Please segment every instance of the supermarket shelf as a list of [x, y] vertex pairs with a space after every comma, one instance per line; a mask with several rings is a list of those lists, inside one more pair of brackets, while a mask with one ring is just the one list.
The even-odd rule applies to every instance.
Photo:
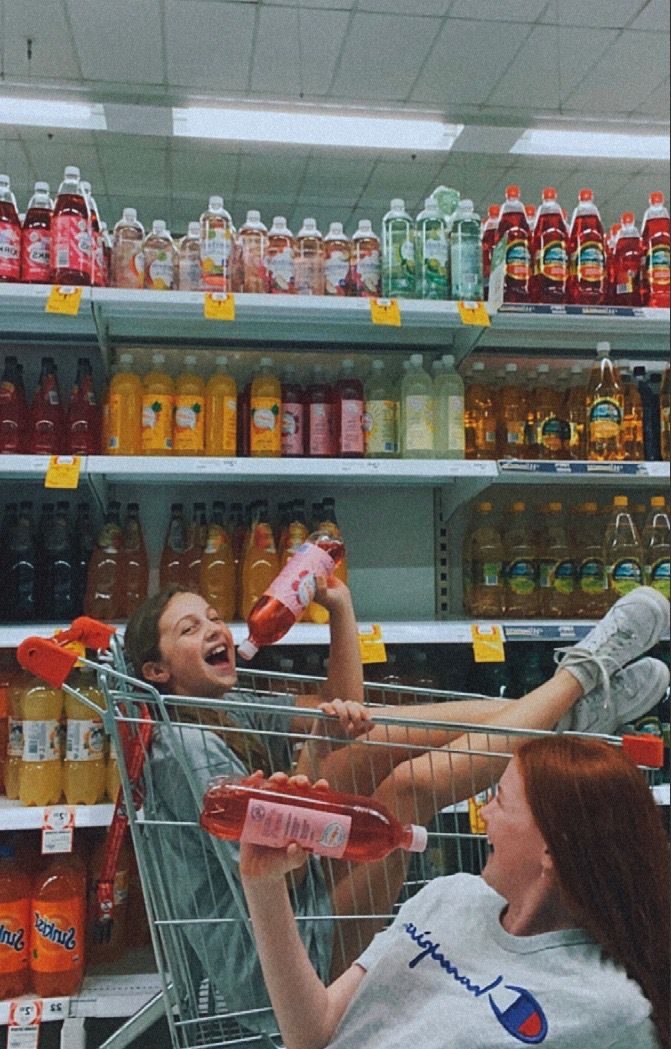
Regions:
[[579, 307], [523, 306], [505, 305], [493, 316], [490, 328], [479, 329], [478, 351], [497, 348], [531, 352], [536, 356], [584, 356], [586, 351], [593, 355], [596, 341], [608, 340], [614, 353], [643, 354], [647, 357], [667, 358], [669, 351], [669, 326], [670, 310], [664, 309], [605, 307]]
[[0, 283], [0, 338], [4, 341], [16, 340], [53, 341], [68, 341], [97, 342], [97, 335], [91, 305], [91, 288], [83, 288], [78, 316], [71, 316], [45, 313], [45, 307], [52, 285], [21, 285]]
[[[131, 1016], [163, 989], [159, 973], [150, 973], [114, 976], [85, 976], [81, 989], [77, 995], [68, 997], [42, 998], [42, 1021], [60, 1021], [70, 1018], [121, 1018]], [[9, 1016], [9, 1001], [0, 1001], [0, 1025], [7, 1025]], [[28, 995], [17, 1000], [35, 1001], [35, 997]]]
[[567, 484], [572, 486], [576, 483], [592, 483], [596, 481], [600, 484], [617, 483], [626, 479], [627, 483], [658, 485], [669, 481], [670, 473], [670, 464], [666, 462], [607, 462], [585, 461], [534, 461], [509, 459], [498, 461], [498, 481], [509, 483], [538, 483]]
[[[0, 797], [0, 828], [4, 831], [31, 830], [39, 830], [43, 827], [45, 808], [37, 806], [24, 806], [18, 801], [11, 801], [4, 797]], [[113, 804], [86, 805], [75, 806], [75, 828], [103, 827], [108, 826], [111, 822], [113, 811]], [[27, 627], [23, 628], [28, 633], [33, 632]], [[34, 632], [39, 632], [37, 627]]]

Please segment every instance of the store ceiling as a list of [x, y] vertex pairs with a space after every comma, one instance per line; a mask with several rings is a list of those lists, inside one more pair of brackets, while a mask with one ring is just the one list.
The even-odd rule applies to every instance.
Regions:
[[[392, 196], [403, 196], [414, 212], [437, 183], [453, 185], [482, 208], [501, 197], [507, 181], [520, 182], [525, 200], [537, 202], [544, 184], [557, 185], [561, 201], [570, 211], [581, 185], [592, 185], [605, 222], [612, 222], [629, 206], [641, 217], [650, 188], [669, 190], [669, 162], [512, 156], [506, 151], [518, 133], [530, 126], [573, 127], [587, 120], [595, 130], [637, 130], [667, 133], [669, 113], [669, 0], [0, 0], [0, 94], [108, 102], [108, 124], [127, 131], [99, 132], [0, 126], [0, 170], [9, 173], [22, 208], [35, 178], [47, 179], [55, 190], [66, 163], [77, 163], [91, 182], [103, 217], [112, 225], [124, 206], [136, 206], [143, 223], [162, 216], [176, 232], [200, 214], [209, 193], [221, 192], [237, 223], [249, 207], [259, 207], [265, 220], [284, 213], [296, 231], [305, 215], [314, 215], [322, 228], [338, 218], [351, 230], [359, 218], [370, 217], [378, 226]], [[214, 103], [224, 100], [389, 108], [392, 112], [430, 110], [467, 127], [450, 154], [406, 152], [263, 146], [174, 138], [168, 135], [129, 133], [131, 124], [143, 131], [148, 108]], [[499, 136], [487, 130], [498, 125], [507, 129]]]

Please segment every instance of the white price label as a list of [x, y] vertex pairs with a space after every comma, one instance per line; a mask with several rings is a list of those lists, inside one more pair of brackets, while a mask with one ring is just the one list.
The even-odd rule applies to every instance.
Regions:
[[39, 1040], [39, 1031], [42, 1018], [43, 1004], [40, 999], [30, 1000], [11, 1001], [9, 1009], [7, 1044], [7, 1049], [37, 1049]]
[[73, 849], [73, 840], [75, 821], [75, 808], [71, 806], [51, 806], [45, 808], [42, 829], [42, 855], [50, 855], [61, 853], [71, 853]]

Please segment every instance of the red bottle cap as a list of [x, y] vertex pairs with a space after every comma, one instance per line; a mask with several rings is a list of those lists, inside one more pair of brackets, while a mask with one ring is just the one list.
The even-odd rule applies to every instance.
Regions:
[[543, 200], [557, 200], [557, 192], [556, 188], [552, 187], [545, 187], [542, 194]]
[[500, 206], [497, 204], [491, 204], [488, 209], [488, 216], [491, 218], [498, 218], [500, 214]]
[[588, 188], [580, 189], [578, 197], [581, 202], [593, 200], [593, 191]]
[[535, 219], [536, 211], [536, 207], [532, 204], [525, 204], [525, 211], [527, 218]]
[[622, 225], [634, 225], [635, 216], [633, 212], [625, 212], [621, 214], [621, 221]]
[[660, 191], [652, 191], [649, 196], [649, 203], [652, 205], [659, 205], [664, 203], [664, 193]]
[[614, 236], [619, 232], [621, 228], [621, 224], [619, 223], [614, 223], [610, 228], [610, 236]]
[[512, 184], [507, 186], [505, 191], [506, 197], [508, 199], [520, 197], [520, 188], [516, 185]]

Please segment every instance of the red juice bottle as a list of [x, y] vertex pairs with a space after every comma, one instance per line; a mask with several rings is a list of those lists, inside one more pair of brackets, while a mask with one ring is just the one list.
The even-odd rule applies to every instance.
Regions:
[[363, 384], [353, 374], [354, 364], [352, 360], [346, 359], [341, 362], [341, 373], [334, 385], [337, 456], [345, 458], [362, 458], [365, 450], [363, 425], [364, 399]]
[[305, 401], [307, 420], [306, 454], [310, 457], [326, 458], [334, 454], [334, 442], [333, 438], [335, 433], [334, 400], [332, 389], [325, 379], [323, 366], [315, 365], [313, 369], [313, 380], [307, 388], [305, 396]]
[[104, 244], [97, 206], [92, 194], [91, 185], [88, 181], [82, 181], [81, 186], [89, 211], [89, 224], [91, 243], [91, 285], [102, 286], [105, 265], [104, 256]]
[[21, 225], [14, 195], [11, 190], [10, 181], [8, 175], [0, 175], [0, 282], [20, 282], [20, 263]]
[[640, 233], [635, 225], [635, 217], [633, 212], [624, 212], [621, 217], [621, 228], [616, 236], [614, 265], [615, 279], [613, 290], [612, 304], [618, 306], [641, 306], [641, 292], [640, 283], [642, 259], [642, 253]]
[[607, 236], [605, 238], [604, 243], [606, 258], [606, 303], [613, 304], [615, 289], [616, 270], [615, 253], [615, 246], [617, 235], [621, 228], [621, 223], [616, 223], [611, 226]]
[[34, 192], [29, 202], [21, 234], [21, 280], [25, 283], [49, 283], [50, 273], [51, 221], [52, 220], [53, 204], [49, 196], [49, 183], [39, 181], [34, 183]]
[[356, 862], [368, 862], [382, 859], [398, 848], [419, 853], [427, 847], [426, 828], [410, 824], [402, 825], [384, 805], [369, 797], [346, 794], [308, 784], [300, 785], [290, 782], [280, 785], [250, 777], [240, 780], [219, 777], [210, 784], [204, 797], [200, 823], [209, 834], [225, 840], [239, 840], [272, 848], [284, 848], [293, 841], [308, 852]]
[[305, 453], [305, 408], [303, 391], [296, 379], [295, 367], [287, 364], [281, 386], [282, 407], [281, 452], [282, 457], [302, 457]]
[[501, 208], [497, 230], [497, 243], [503, 240], [506, 246], [505, 255], [504, 302], [517, 303], [527, 302], [529, 298], [529, 285], [531, 274], [531, 264], [530, 233], [523, 203], [520, 199], [520, 191], [518, 185], [511, 185], [506, 188], [506, 199]]
[[63, 412], [58, 384], [56, 365], [52, 357], [44, 357], [42, 361], [39, 383], [31, 407], [29, 425], [29, 451], [34, 454], [56, 455], [63, 451]]
[[497, 237], [497, 230], [500, 211], [500, 206], [497, 204], [491, 204], [488, 209], [488, 215], [483, 227], [481, 247], [482, 253], [483, 284], [484, 296], [486, 300], [488, 296], [489, 281], [491, 270], [491, 259], [493, 250]]
[[0, 454], [14, 454], [21, 453], [24, 449], [25, 435], [25, 425], [27, 409], [16, 356], [7, 356], [0, 386]]
[[649, 195], [649, 206], [645, 213], [641, 235], [643, 248], [642, 293], [643, 304], [650, 307], [669, 308], [670, 304], [671, 246], [671, 223], [668, 210], [664, 205], [664, 194], [656, 190]]
[[67, 412], [65, 428], [65, 443], [67, 454], [76, 455], [100, 455], [100, 413], [96, 400], [93, 384], [91, 363], [87, 358], [79, 358], [76, 377]]
[[73, 285], [90, 285], [92, 268], [92, 246], [89, 208], [81, 187], [79, 169], [74, 166], [67, 166], [56, 198], [51, 227], [52, 238], [51, 245], [51, 282], [56, 284]]
[[569, 264], [568, 301], [578, 305], [599, 305], [604, 303], [606, 292], [606, 261], [603, 229], [599, 212], [593, 201], [593, 193], [591, 189], [585, 188], [579, 191], [579, 200], [572, 217], [569, 246], [570, 260]]
[[540, 303], [561, 303], [565, 301], [566, 285], [568, 273], [568, 236], [561, 209], [557, 202], [557, 192], [552, 186], [543, 189], [543, 199], [538, 211], [532, 239], [533, 274], [530, 288], [532, 301]]

